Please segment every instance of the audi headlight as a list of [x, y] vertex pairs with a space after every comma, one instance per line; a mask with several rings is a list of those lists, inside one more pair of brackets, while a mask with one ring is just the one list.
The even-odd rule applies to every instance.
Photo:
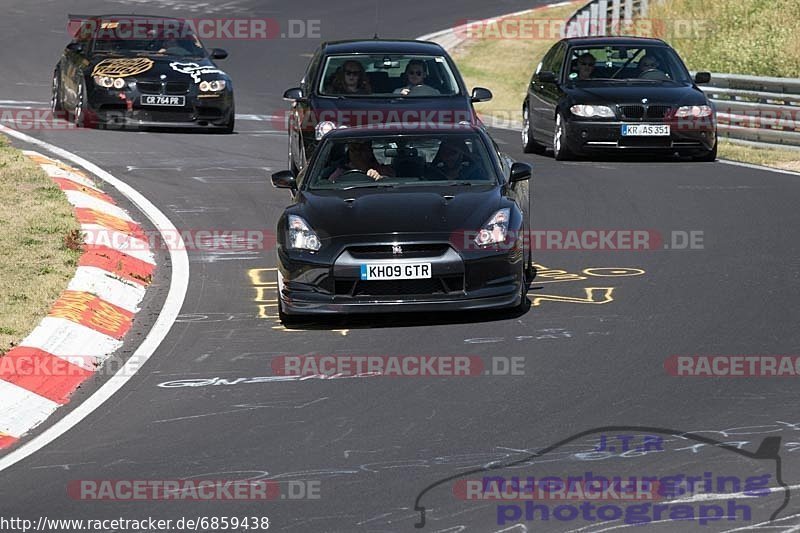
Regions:
[[336, 129], [336, 124], [331, 121], [322, 121], [317, 124], [315, 128], [315, 139], [320, 140], [328, 133]]
[[615, 113], [610, 107], [602, 105], [574, 105], [569, 109], [573, 114], [580, 117], [589, 118], [597, 117], [604, 118], [615, 118]]
[[225, 80], [213, 80], [209, 81], [202, 81], [199, 85], [199, 90], [202, 92], [218, 92], [222, 91], [226, 88], [227, 84]]
[[703, 105], [699, 106], [682, 106], [677, 109], [675, 116], [678, 118], [698, 118], [707, 117], [712, 115], [712, 108], [708, 105]]
[[302, 250], [317, 251], [321, 248], [321, 243], [316, 233], [311, 228], [303, 218], [295, 215], [288, 215], [288, 241], [287, 246], [289, 249]]
[[510, 214], [510, 208], [503, 208], [494, 213], [481, 228], [474, 240], [478, 246], [483, 246], [505, 242], [508, 233], [508, 229]]

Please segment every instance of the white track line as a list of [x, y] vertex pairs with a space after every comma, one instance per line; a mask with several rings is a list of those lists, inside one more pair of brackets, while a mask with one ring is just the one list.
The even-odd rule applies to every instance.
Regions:
[[151, 357], [170, 330], [180, 312], [188, 289], [189, 275], [189, 260], [180, 234], [172, 222], [154, 205], [146, 198], [132, 187], [86, 159], [53, 145], [4, 126], [0, 124], [0, 132], [20, 140], [40, 147], [83, 168], [114, 187], [145, 214], [162, 236], [166, 233], [176, 235], [179, 242], [169, 250], [172, 271], [169, 290], [162, 308], [154, 324], [140, 345], [123, 367], [92, 395], [52, 426], [36, 437], [0, 459], [0, 472], [8, 468], [39, 450], [71, 429], [98, 408], [126, 384]]

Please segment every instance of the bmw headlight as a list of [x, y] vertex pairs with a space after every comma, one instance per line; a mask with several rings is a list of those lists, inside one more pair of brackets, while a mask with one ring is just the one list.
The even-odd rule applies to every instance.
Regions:
[[322, 121], [317, 124], [315, 128], [315, 139], [320, 140], [328, 133], [336, 129], [336, 124], [331, 121]]
[[602, 105], [584, 105], [574, 105], [569, 109], [573, 114], [580, 117], [589, 118], [597, 117], [604, 118], [615, 118], [615, 113], [610, 107]]
[[222, 91], [226, 88], [227, 84], [225, 80], [213, 80], [209, 81], [202, 81], [199, 85], [199, 90], [202, 92], [218, 92]]
[[93, 79], [96, 84], [101, 87], [106, 88], [110, 88], [121, 89], [125, 87], [126, 83], [123, 78], [113, 78], [106, 76], [94, 76]]
[[288, 215], [288, 239], [287, 246], [289, 249], [302, 250], [317, 251], [321, 248], [321, 243], [317, 235], [304, 219], [296, 215]]
[[483, 246], [505, 242], [508, 233], [508, 229], [510, 214], [510, 208], [503, 208], [494, 213], [481, 228], [474, 240], [478, 246]]
[[675, 117], [680, 118], [699, 118], [711, 116], [712, 112], [712, 108], [708, 105], [703, 105], [699, 106], [680, 106], [676, 112]]

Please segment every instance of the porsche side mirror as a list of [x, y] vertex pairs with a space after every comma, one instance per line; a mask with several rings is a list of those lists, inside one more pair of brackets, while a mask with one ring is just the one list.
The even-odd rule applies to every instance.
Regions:
[[272, 184], [275, 188], [287, 188], [293, 190], [297, 189], [296, 179], [293, 173], [289, 170], [284, 170], [272, 174], [271, 178]]
[[510, 181], [511, 183], [527, 180], [531, 178], [532, 174], [532, 167], [530, 164], [522, 162], [516, 162], [512, 164], [510, 172]]
[[476, 87], [472, 90], [471, 101], [474, 102], [483, 102], [491, 100], [493, 96], [491, 91], [485, 88], [480, 87]]
[[301, 100], [304, 98], [302, 89], [298, 87], [288, 89], [284, 92], [283, 97], [285, 100], [294, 101]]
[[541, 71], [538, 75], [538, 81], [548, 83], [556, 83], [556, 78], [555, 73], [551, 71]]
[[697, 72], [695, 76], [695, 80], [694, 80], [696, 84], [708, 84], [711, 80], [711, 74], [708, 72]]
[[228, 53], [225, 49], [215, 48], [211, 50], [211, 58], [213, 59], [217, 59], [222, 60], [227, 58], [228, 57]]

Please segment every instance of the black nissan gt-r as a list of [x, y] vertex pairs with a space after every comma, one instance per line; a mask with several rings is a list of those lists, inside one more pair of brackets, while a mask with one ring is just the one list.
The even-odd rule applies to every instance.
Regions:
[[293, 201], [277, 222], [279, 313], [284, 323], [301, 314], [462, 310], [526, 306], [528, 284], [535, 275], [529, 243], [525, 237], [530, 229], [529, 164], [510, 161], [482, 128], [474, 125], [436, 125], [417, 127], [402, 126], [339, 128], [326, 134], [305, 169], [296, 177], [290, 170], [272, 174], [273, 186], [292, 190]]
[[200, 128], [230, 133], [234, 130], [235, 116], [232, 80], [212, 60], [226, 58], [228, 53], [220, 49], [206, 50], [186, 20], [136, 15], [101, 15], [76, 18], [71, 18], [70, 29], [73, 39], [66, 47], [54, 70], [51, 105], [54, 113], [66, 113], [79, 126]]

